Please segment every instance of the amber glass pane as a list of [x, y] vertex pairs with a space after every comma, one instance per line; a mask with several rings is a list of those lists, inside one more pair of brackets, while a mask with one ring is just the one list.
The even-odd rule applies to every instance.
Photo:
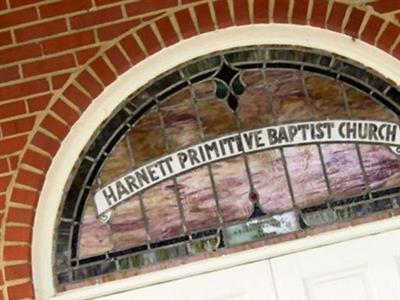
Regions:
[[136, 164], [139, 164], [151, 159], [158, 157], [166, 153], [165, 140], [162, 133], [160, 121], [160, 117], [157, 111], [153, 110], [147, 114], [142, 118], [138, 122], [130, 132], [128, 136], [129, 141], [132, 148], [135, 161]]
[[200, 117], [202, 124], [203, 130], [206, 138], [211, 138], [226, 134], [236, 130], [237, 128], [235, 119], [233, 114], [226, 104], [221, 100], [216, 100], [204, 100], [198, 101], [198, 108]]
[[102, 184], [106, 184], [116, 178], [124, 174], [133, 168], [133, 164], [130, 158], [128, 148], [127, 140], [123, 139], [113, 150], [107, 158], [101, 172], [100, 173], [100, 177], [102, 181]]
[[186, 145], [194, 144], [200, 142], [200, 137], [198, 125], [194, 108], [191, 102], [191, 95], [189, 89], [184, 89], [174, 96], [165, 101], [159, 106], [164, 120], [165, 132], [171, 151], [173, 151]]
[[310, 115], [310, 111], [307, 102], [302, 81], [298, 78], [296, 73], [292, 72], [290, 78], [286, 73], [284, 73], [285, 77], [289, 77], [287, 80], [292, 79], [289, 81], [285, 81], [273, 80], [269, 82], [269, 86], [271, 97], [276, 114], [279, 122], [286, 122], [309, 119]]
[[346, 93], [347, 95], [350, 112], [353, 117], [373, 119], [379, 120], [394, 121], [394, 122], [398, 121], [398, 118], [381, 104], [377, 103], [368, 96], [363, 93], [358, 91], [353, 88], [346, 88]]
[[346, 111], [345, 106], [344, 96], [341, 89], [341, 85], [338, 81], [320, 76], [315, 75], [311, 75], [306, 77], [305, 81], [311, 103], [313, 106], [315, 117], [320, 118], [324, 118], [328, 117], [333, 118], [344, 118], [348, 116]]

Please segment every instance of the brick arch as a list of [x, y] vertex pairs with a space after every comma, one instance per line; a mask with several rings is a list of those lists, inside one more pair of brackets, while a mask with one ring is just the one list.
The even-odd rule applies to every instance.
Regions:
[[[1, 179], [0, 186], [8, 194], [0, 194], [0, 204], [5, 203], [4, 211], [0, 215], [2, 223], [3, 241], [0, 248], [0, 257], [4, 261], [0, 276], [0, 285], [3, 289], [0, 299], [34, 298], [30, 260], [30, 248], [35, 209], [45, 177], [52, 160], [70, 129], [101, 92], [127, 70], [149, 56], [169, 46], [199, 34], [233, 26], [266, 23], [290, 23], [325, 28], [351, 36], [379, 48], [395, 57], [400, 59], [400, 45], [398, 38], [400, 30], [398, 21], [388, 22], [387, 14], [400, 8], [398, 4], [385, 4], [383, 0], [373, 3], [373, 10], [370, 6], [356, 7], [339, 2], [318, 1], [300, 0], [291, 1], [287, 0], [275, 1], [271, 0], [199, 1], [182, 0], [183, 6], [175, 6], [177, 1], [156, 1], [158, 8], [132, 3], [125, 5], [125, 12], [129, 14], [129, 10], [158, 10], [166, 6], [170, 8], [165, 14], [146, 20], [142, 18], [141, 23], [130, 21], [126, 28], [134, 26], [130, 31], [123, 33], [118, 32], [114, 41], [102, 44], [100, 49], [88, 49], [85, 53], [87, 61], [80, 70], [75, 70], [67, 81], [59, 83], [63, 87], [52, 98], [44, 113], [36, 117], [37, 126], [30, 132], [29, 141], [26, 137], [7, 142], [7, 147], [14, 147], [22, 149], [20, 156], [9, 161], [9, 170], [12, 160], [16, 166], [13, 174]], [[25, 86], [13, 86], [14, 89], [41, 89], [42, 81], [29, 81]], [[75, 19], [73, 26], [84, 26], [91, 18]], [[108, 15], [98, 13], [95, 17], [107, 19]], [[106, 0], [99, 0], [95, 3], [107, 3]], [[65, 42], [72, 45], [76, 39]], [[5, 93], [13, 90], [8, 89], [0, 92]], [[88, 37], [79, 37], [79, 42]], [[21, 2], [10, 0], [15, 4]], [[47, 47], [56, 46], [50, 43]], [[393, 13], [389, 19], [393, 20]]]

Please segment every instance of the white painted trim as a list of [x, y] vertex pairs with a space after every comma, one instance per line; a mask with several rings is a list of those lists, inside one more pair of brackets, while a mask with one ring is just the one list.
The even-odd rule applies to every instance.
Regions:
[[224, 267], [298, 250], [363, 235], [390, 230], [399, 226], [399, 218], [387, 220], [344, 230], [329, 234], [268, 247], [268, 255], [262, 254], [267, 249], [253, 250], [225, 257], [217, 258], [198, 264], [175, 268], [97, 286], [76, 290], [61, 296], [53, 297], [56, 293], [53, 285], [52, 262], [52, 254], [53, 232], [63, 190], [73, 166], [73, 162], [77, 161], [80, 153], [96, 129], [125, 98], [150, 80], [184, 62], [208, 53], [228, 48], [260, 44], [279, 45], [296, 45], [329, 51], [349, 58], [377, 71], [397, 84], [400, 85], [400, 62], [386, 53], [359, 40], [354, 41], [348, 36], [323, 29], [303, 26], [276, 24], [235, 27], [199, 35], [162, 50], [130, 69], [107, 88], [103, 92], [89, 107], [73, 127], [63, 142], [48, 171], [37, 209], [34, 226], [32, 258], [34, 286], [37, 299], [83, 299], [154, 283], [163, 280], [167, 280]]

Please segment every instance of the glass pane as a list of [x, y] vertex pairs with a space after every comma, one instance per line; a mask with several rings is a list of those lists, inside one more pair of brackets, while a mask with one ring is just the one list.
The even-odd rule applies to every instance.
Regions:
[[339, 199], [360, 193], [366, 190], [366, 185], [362, 171], [359, 158], [354, 144], [326, 144], [320, 146], [323, 154], [326, 169], [333, 198]]
[[309, 96], [311, 101], [317, 118], [323, 118], [327, 117], [334, 118], [344, 118], [348, 116], [345, 107], [345, 103], [341, 88], [341, 85], [338, 81], [320, 76], [314, 75], [310, 75], [312, 76], [307, 76], [305, 80]]
[[290, 179], [292, 185], [295, 201], [299, 206], [304, 207], [322, 204], [326, 201], [329, 195], [324, 176], [320, 158], [317, 147], [314, 145], [308, 145], [306, 146], [289, 147], [284, 149], [284, 154], [286, 158]]
[[245, 168], [243, 157], [236, 157], [212, 164], [212, 170], [216, 186], [219, 202], [224, 220], [225, 221], [232, 221], [247, 218], [252, 213], [252, 204], [249, 199], [250, 188]]
[[94, 206], [94, 201], [91, 196], [88, 200], [87, 204], [82, 220], [80, 227], [79, 252], [79, 258], [90, 256], [107, 252], [113, 248], [113, 245], [110, 237], [109, 232], [108, 224], [103, 224], [97, 219], [96, 214], [96, 210]]
[[132, 148], [135, 161], [136, 164], [140, 164], [151, 159], [161, 156], [166, 153], [165, 141], [162, 133], [159, 114], [154, 110], [148, 113], [142, 118], [139, 121], [133, 128], [130, 132], [128, 136], [129, 141]]
[[281, 155], [280, 150], [270, 150], [272, 151], [261, 152], [249, 155], [248, 156], [249, 165], [252, 176], [253, 184], [259, 196], [259, 201], [264, 212], [273, 213], [284, 211], [292, 208], [292, 201], [288, 186]]
[[200, 142], [200, 136], [195, 111], [191, 102], [189, 88], [181, 91], [176, 95], [167, 100], [160, 105], [160, 109], [163, 117], [165, 129], [165, 133], [167, 137], [171, 152], [186, 145], [191, 145]]
[[202, 167], [178, 177], [177, 182], [185, 216], [186, 221], [189, 229], [193, 231], [217, 226], [219, 224], [217, 207], [212, 187], [208, 169], [207, 167]]
[[400, 184], [400, 168], [398, 158], [394, 153], [390, 151], [387, 147], [378, 145], [366, 145], [360, 144], [360, 150], [368, 182], [371, 188], [375, 189], [396, 186]]
[[143, 200], [146, 211], [146, 215], [148, 219], [150, 235], [153, 240], [159, 240], [175, 236], [182, 234], [182, 222], [177, 202], [174, 184], [172, 180], [167, 180], [151, 188], [143, 193]]
[[114, 245], [116, 250], [127, 248], [143, 244], [146, 242], [146, 231], [142, 215], [142, 213], [138, 196], [136, 196], [123, 203], [116, 208], [113, 215], [112, 219], [110, 223], [111, 232], [113, 239]]
[[221, 100], [205, 100], [198, 102], [198, 109], [204, 133], [207, 138], [211, 138], [223, 135], [231, 132], [237, 130], [236, 122], [233, 115], [231, 111], [225, 103]]

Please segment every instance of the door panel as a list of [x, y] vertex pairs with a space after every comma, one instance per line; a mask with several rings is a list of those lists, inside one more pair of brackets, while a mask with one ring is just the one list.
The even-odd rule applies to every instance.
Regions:
[[400, 230], [344, 242], [337, 244], [318, 248], [272, 259], [271, 263], [279, 300], [381, 300], [400, 299], [400, 275], [398, 262], [400, 257]]
[[130, 291], [106, 297], [99, 299], [108, 300], [136, 299], [145, 300], [242, 300], [277, 300], [275, 295], [269, 263], [266, 261], [262, 261], [224, 270], [195, 276]]

